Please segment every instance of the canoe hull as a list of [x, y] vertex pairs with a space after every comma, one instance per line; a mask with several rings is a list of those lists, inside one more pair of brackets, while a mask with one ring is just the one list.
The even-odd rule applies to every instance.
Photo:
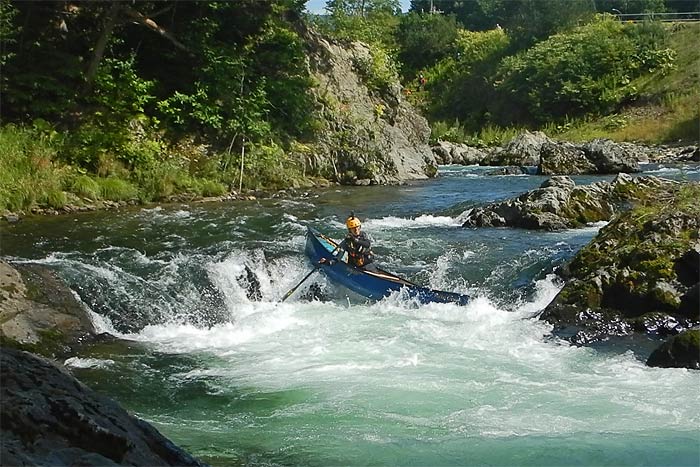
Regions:
[[[469, 297], [459, 294], [434, 290], [419, 286], [388, 272], [380, 270], [376, 272], [366, 271], [350, 266], [342, 261], [337, 261], [332, 265], [321, 265], [322, 271], [334, 282], [344, 286], [354, 292], [373, 300], [379, 300], [393, 293], [404, 289], [409, 297], [415, 298], [422, 303], [455, 303], [463, 305], [469, 301]], [[335, 259], [332, 254], [338, 243], [308, 226], [306, 246], [306, 254], [315, 266], [322, 259], [330, 260]]]

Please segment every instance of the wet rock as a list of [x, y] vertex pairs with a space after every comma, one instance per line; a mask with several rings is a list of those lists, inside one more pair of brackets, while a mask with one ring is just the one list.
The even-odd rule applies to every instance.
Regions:
[[0, 387], [0, 414], [2, 442], [0, 453], [3, 465], [46, 465], [97, 466], [120, 465], [176, 466], [201, 466], [205, 465], [176, 446], [149, 424], [130, 415], [115, 402], [98, 394], [79, 382], [65, 371], [44, 360], [25, 352], [2, 347], [0, 351], [0, 371], [2, 383]]
[[329, 301], [330, 297], [318, 283], [312, 283], [300, 296], [300, 300], [313, 301]]
[[503, 167], [485, 172], [484, 176], [485, 175], [493, 176], [516, 175], [528, 174], [531, 172], [525, 167], [506, 166], [508, 167]]
[[[700, 207], [688, 198], [698, 198], [692, 193], [700, 193], [700, 184], [688, 184], [677, 187], [670, 192], [652, 192], [645, 205], [619, 215], [600, 231], [594, 240], [580, 251], [559, 273], [569, 281], [541, 314], [541, 318], [554, 325], [555, 332], [572, 336], [572, 328], [583, 330], [573, 341], [580, 343], [628, 332], [638, 332], [653, 336], [669, 335], [684, 331], [700, 323], [700, 303], [697, 265], [694, 261], [700, 232]], [[601, 317], [596, 321], [589, 318], [593, 315]]]
[[10, 342], [28, 349], [39, 351], [46, 355], [61, 355], [95, 335], [95, 330], [84, 306], [76, 299], [74, 294], [55, 273], [44, 267], [37, 265], [18, 265], [14, 266], [0, 260], [0, 336], [6, 343]]
[[254, 301], [260, 301], [262, 297], [261, 285], [259, 280], [256, 275], [248, 265], [244, 265], [244, 273], [237, 277], [237, 280], [241, 286], [246, 291], [246, 295], [249, 300]]
[[694, 329], [683, 332], [670, 338], [658, 348], [652, 352], [647, 361], [647, 365], [652, 367], [700, 369], [700, 330]]

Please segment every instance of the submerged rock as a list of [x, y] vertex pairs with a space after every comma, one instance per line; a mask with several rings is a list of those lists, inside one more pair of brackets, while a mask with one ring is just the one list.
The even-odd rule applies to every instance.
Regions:
[[27, 352], [0, 347], [0, 391], [2, 439], [0, 454], [3, 465], [109, 466], [117, 465], [166, 466], [201, 466], [205, 465], [172, 443], [149, 424], [130, 415], [115, 402], [96, 393], [56, 366]]

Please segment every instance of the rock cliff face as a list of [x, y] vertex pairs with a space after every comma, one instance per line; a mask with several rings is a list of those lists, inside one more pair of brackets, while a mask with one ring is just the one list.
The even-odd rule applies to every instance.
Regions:
[[436, 174], [436, 163], [428, 142], [430, 131], [427, 121], [406, 102], [401, 93], [401, 87], [397, 77], [389, 73], [379, 57], [375, 57], [367, 45], [357, 42], [343, 44], [329, 41], [311, 30], [304, 30], [303, 34], [308, 44], [309, 67], [318, 84], [315, 90], [315, 96], [321, 111], [324, 126], [316, 150], [310, 161], [312, 171], [331, 179], [350, 184], [374, 184], [397, 183], [405, 180], [426, 178]]
[[568, 282], [540, 317], [553, 324], [557, 332], [569, 337], [575, 343], [581, 344], [636, 332], [661, 337], [677, 334], [700, 324], [700, 206], [696, 203], [700, 192], [700, 185], [693, 183], [678, 187], [671, 193], [653, 192], [647, 203], [617, 217], [601, 230], [597, 237], [577, 254], [562, 272]]

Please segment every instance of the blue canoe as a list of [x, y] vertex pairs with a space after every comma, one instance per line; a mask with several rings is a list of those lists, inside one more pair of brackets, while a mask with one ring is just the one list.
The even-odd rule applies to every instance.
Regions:
[[[455, 303], [464, 306], [469, 300], [468, 296], [455, 293], [434, 290], [417, 285], [393, 274], [379, 269], [375, 272], [363, 270], [349, 265], [343, 261], [336, 261], [332, 266], [327, 264], [320, 266], [325, 274], [333, 281], [363, 296], [373, 300], [379, 300], [389, 295], [393, 292], [405, 289], [409, 297], [415, 298], [422, 303]], [[306, 253], [314, 265], [318, 265], [321, 259], [331, 260], [335, 258], [331, 254], [337, 247], [339, 243], [308, 226], [306, 246]]]

